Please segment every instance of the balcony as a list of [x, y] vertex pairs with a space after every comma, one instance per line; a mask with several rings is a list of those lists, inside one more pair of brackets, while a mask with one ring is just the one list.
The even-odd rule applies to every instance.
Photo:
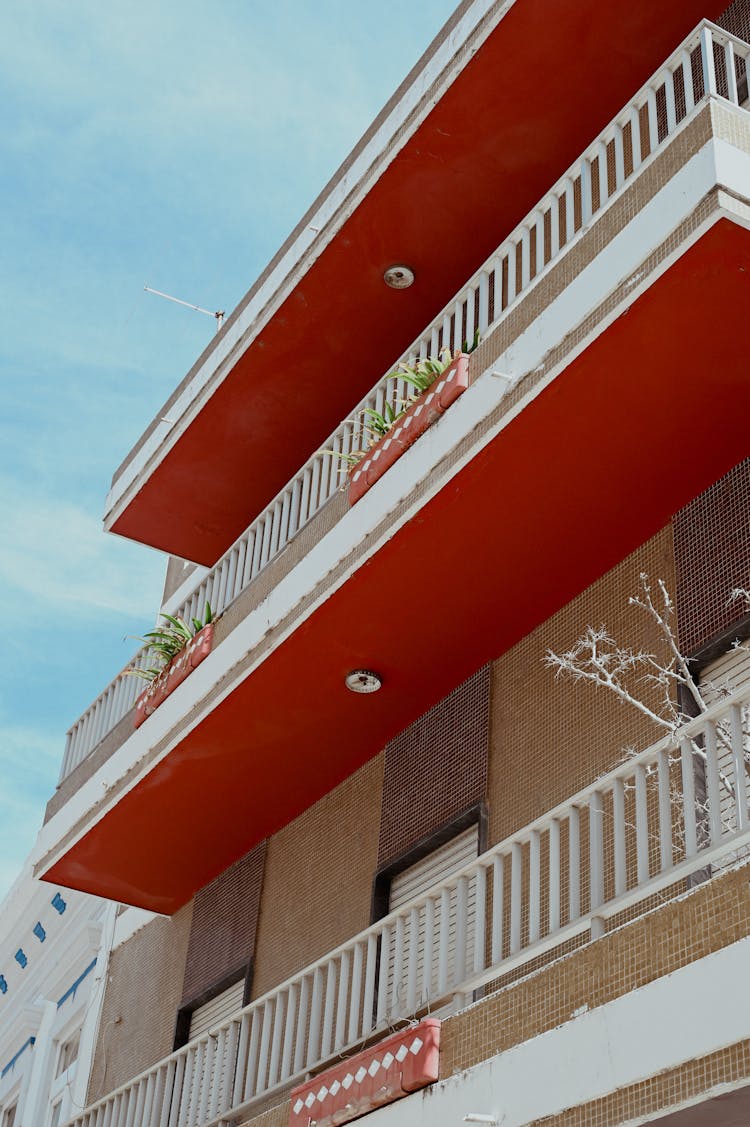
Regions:
[[[210, 567], [287, 481], [388, 364], [492, 250], [502, 233], [513, 229], [529, 207], [701, 17], [717, 17], [725, 0], [663, 0], [657, 8], [647, 0], [579, 1], [569, 9], [547, 0], [502, 5], [472, 0], [426, 54], [217, 337], [160, 412], [114, 477], [105, 518], [107, 529]], [[385, 269], [398, 261], [412, 265], [418, 279], [411, 289], [395, 294], [382, 283]], [[556, 29], [554, 36], [539, 33], [548, 24]]]
[[[749, 46], [704, 21], [679, 47], [414, 342], [406, 355], [414, 359], [482, 333], [467, 393], [354, 508], [348, 509], [331, 456], [315, 453], [185, 600], [180, 612], [192, 616], [208, 598], [219, 614], [215, 651], [137, 733], [129, 734], [127, 715], [138, 687], [131, 678], [117, 677], [69, 732], [59, 799], [40, 840], [38, 872], [60, 882], [160, 911], [172, 911], [224, 867], [339, 782], [474, 669], [504, 651], [663, 525], [670, 515], [747, 453], [745, 410], [750, 400], [741, 327], [748, 294], [747, 149], [731, 140], [750, 131], [746, 99]], [[345, 453], [358, 445], [361, 408], [398, 402], [407, 389], [387, 375], [323, 445]], [[344, 673], [364, 665], [382, 672], [385, 690], [364, 702], [343, 690]], [[204, 800], [200, 826], [188, 844], [175, 840], [162, 816], [166, 806], [175, 820], [190, 823], [197, 794]], [[385, 610], [419, 576], [424, 587], [401, 601], [398, 630]], [[689, 460], [673, 456], [699, 427], [702, 444]], [[345, 744], [331, 748], [330, 732], [347, 732]], [[466, 548], [480, 539], [482, 548], [467, 563]], [[440, 605], [440, 615], [425, 614], [424, 600]], [[289, 685], [294, 685], [297, 707], [288, 711]]]
[[[114, 1127], [131, 1122], [148, 1127], [216, 1127], [220, 1123], [239, 1123], [272, 1095], [281, 1098], [295, 1082], [386, 1034], [395, 1025], [437, 1008], [456, 1013], [478, 992], [496, 989], [512, 973], [539, 967], [543, 955], [551, 959], [687, 894], [747, 856], [750, 837], [748, 770], [750, 751], [750, 686], [726, 696], [693, 722], [618, 767], [456, 873], [252, 1003], [226, 1021], [89, 1108], [70, 1122], [75, 1127]], [[716, 993], [711, 985], [707, 992], [714, 1006]]]

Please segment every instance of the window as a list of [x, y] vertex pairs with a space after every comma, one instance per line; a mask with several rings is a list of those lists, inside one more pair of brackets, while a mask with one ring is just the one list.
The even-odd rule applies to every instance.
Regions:
[[56, 1078], [66, 1071], [77, 1061], [80, 1041], [80, 1029], [60, 1045], [58, 1051], [57, 1066], [55, 1076]]
[[[382, 959], [387, 968], [387, 982], [385, 986], [385, 1013], [389, 1020], [398, 1020], [445, 998], [451, 991], [449, 985], [462, 976], [456, 966], [458, 929], [460, 924], [467, 954], [472, 950], [475, 914], [475, 894], [473, 882], [469, 881], [462, 893], [456, 885], [449, 887], [446, 897], [436, 896], [429, 907], [422, 902], [405, 916], [403, 924], [396, 926], [384, 941]], [[390, 878], [389, 913], [405, 907], [478, 857], [479, 842], [478, 827], [476, 823]]]
[[[703, 694], [709, 702], [720, 699], [729, 693], [750, 685], [750, 648], [738, 648], [734, 647], [702, 669], [700, 683]], [[734, 833], [737, 829], [737, 819], [735, 793], [735, 772], [728, 725], [721, 724], [717, 751], [718, 765], [722, 780], [719, 796], [722, 834]], [[750, 701], [742, 706], [743, 727], [745, 734], [745, 758], [750, 754], [747, 734], [750, 730]], [[745, 800], [750, 804], [750, 777], [745, 773]], [[722, 860], [721, 868], [737, 860], [737, 855], [730, 855], [726, 861]]]
[[6, 1108], [3, 1112], [2, 1119], [2, 1127], [14, 1127], [16, 1120], [17, 1103], [15, 1103], [10, 1107]]
[[242, 1008], [243, 1004], [245, 981], [244, 977], [194, 1010], [190, 1018], [189, 1040], [193, 1040], [231, 1017], [234, 1013]]
[[61, 1120], [62, 1100], [58, 1100], [53, 1106], [50, 1122], [50, 1127], [59, 1127]]

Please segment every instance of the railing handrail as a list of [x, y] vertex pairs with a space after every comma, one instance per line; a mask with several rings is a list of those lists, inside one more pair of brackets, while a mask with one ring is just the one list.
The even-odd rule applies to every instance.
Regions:
[[[595, 809], [591, 801], [598, 795], [615, 792], [618, 781], [644, 774], [666, 752], [690, 744], [690, 756], [701, 741], [708, 742], [710, 729], [730, 722], [735, 711], [750, 708], [750, 684], [728, 692], [703, 712], [635, 755], [628, 755], [623, 762], [522, 828], [394, 911], [341, 944], [240, 1009], [224, 1021], [90, 1105], [83, 1114], [89, 1116], [102, 1106], [190, 1054], [208, 1051], [209, 1044], [227, 1036], [237, 1022], [278, 1009], [279, 997], [288, 996], [309, 980], [349, 958], [358, 949], [363, 952], [373, 942], [398, 933], [398, 928], [422, 913], [444, 893], [491, 871], [498, 859], [512, 857], [519, 846], [531, 841], [535, 832], [546, 831], [577, 809]], [[664, 867], [619, 896], [614, 896], [597, 906], [593, 904], [557, 929], [522, 948], [481, 969], [467, 967], [462, 981], [451, 983], [448, 994], [461, 994], [493, 980], [519, 964], [565, 942], [571, 936], [587, 930], [594, 915], [611, 916], [625, 906], [651, 896], [655, 890], [665, 886], [750, 843], [750, 829], [740, 817], [737, 831], [691, 855]], [[740, 732], [746, 748], [748, 736], [743, 727]], [[73, 1122], [84, 1122], [80, 1115]], [[375, 1024], [373, 1034], [381, 1027]]]
[[[710, 21], [703, 19], [576, 159], [399, 358], [409, 360], [436, 350], [439, 344], [459, 345], [463, 335], [472, 336], [476, 321], [483, 332], [497, 325], [526, 293], [584, 236], [594, 219], [623, 192], [636, 170], [648, 164], [689, 120], [709, 96], [718, 96], [713, 59], [713, 43], [736, 52], [747, 63], [749, 45]], [[335, 458], [316, 451], [252, 522], [183, 601], [176, 613], [188, 619], [198, 610], [208, 594], [214, 611], [221, 614], [309, 521], [320, 512], [337, 490]], [[107, 710], [105, 702], [110, 694], [117, 696], [126, 672], [117, 675], [68, 731], [60, 780], [95, 747], [110, 719], [120, 717], [132, 694], [120, 690], [117, 707]], [[656, 92], [679, 67], [690, 66], [691, 80], [694, 74], [691, 54], [700, 48], [703, 94], [695, 100], [692, 88], [684, 116], [677, 122], [672, 84], [672, 122], [663, 138], [650, 135], [656, 124]], [[347, 452], [361, 443], [361, 416], [363, 409], [403, 398], [409, 389], [393, 376], [398, 360], [331, 434], [322, 449]], [[582, 201], [581, 224], [576, 230], [573, 210], [574, 184], [587, 167], [589, 180], [594, 163], [601, 170], [602, 150], [614, 140], [623, 174], [615, 173], [615, 188], [610, 192], [606, 174], [603, 203], [600, 195], [598, 208], [587, 215]], [[547, 259], [544, 243], [544, 217], [558, 209], [563, 201], [570, 212], [572, 228], [561, 242], [560, 231]], [[501, 282], [504, 262], [508, 264], [508, 300], [493, 298], [493, 318], [489, 310], [490, 276]], [[640, 128], [635, 121], [647, 105], [649, 113], [649, 152], [643, 158]], [[624, 129], [630, 123], [633, 166], [629, 175], [624, 175]], [[517, 255], [521, 255], [521, 284], [516, 289]], [[537, 231], [535, 258], [531, 260], [531, 231]], [[637, 127], [638, 157], [636, 162], [632, 130]]]

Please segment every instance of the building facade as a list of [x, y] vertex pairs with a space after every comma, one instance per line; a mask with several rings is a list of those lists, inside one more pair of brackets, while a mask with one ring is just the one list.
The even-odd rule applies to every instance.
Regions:
[[[339, 1124], [368, 1113], [389, 1127], [403, 1123], [614, 1124], [661, 1121], [668, 1127], [746, 1122], [750, 1113], [749, 879], [750, 635], [750, 480], [747, 351], [740, 329], [750, 290], [750, 5], [501, 3], [466, 0], [116, 472], [106, 506], [105, 527], [171, 554], [162, 611], [203, 622], [207, 602], [216, 617], [145, 699], [125, 672], [110, 684], [69, 732], [63, 766], [33, 857], [38, 878], [121, 904], [82, 1103], [65, 1109], [75, 1127]], [[575, 642], [601, 626], [599, 684], [553, 672], [549, 654], [581, 656]], [[420, 398], [403, 374], [448, 347], [454, 358]]]

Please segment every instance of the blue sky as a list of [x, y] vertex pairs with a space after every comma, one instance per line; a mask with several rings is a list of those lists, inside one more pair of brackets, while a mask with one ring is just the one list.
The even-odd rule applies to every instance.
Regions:
[[158, 608], [165, 561], [159, 554], [100, 532], [103, 503], [112, 472], [211, 337], [213, 321], [142, 292], [145, 283], [210, 308], [233, 308], [452, 11], [454, 0], [304, 0], [129, 3], [35, 0], [33, 4], [6, 6], [0, 24], [0, 579], [3, 625], [0, 667], [0, 897], [6, 892], [30, 849], [57, 778], [66, 729], [128, 660], [137, 644], [126, 637], [148, 629]]

